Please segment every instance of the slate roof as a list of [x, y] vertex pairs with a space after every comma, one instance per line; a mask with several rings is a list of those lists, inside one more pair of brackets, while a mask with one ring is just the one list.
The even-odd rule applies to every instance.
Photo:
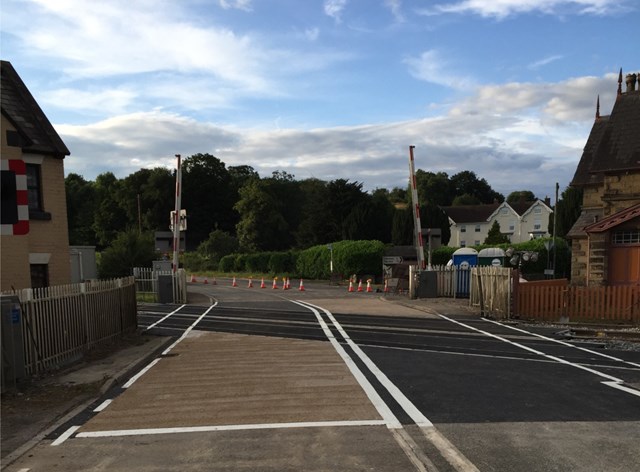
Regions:
[[[502, 206], [502, 203], [495, 203], [491, 204], [469, 205], [441, 207], [446, 215], [457, 224], [479, 223], [488, 221], [491, 215]], [[538, 201], [519, 201], [512, 203], [505, 203], [510, 207], [520, 216], [521, 216]]]
[[611, 229], [636, 218], [640, 217], [640, 203], [616, 213], [583, 228], [586, 233], [600, 233], [605, 232]]
[[587, 236], [586, 231], [585, 233], [584, 228], [598, 221], [602, 220], [604, 212], [603, 208], [598, 208], [596, 209], [591, 209], [583, 210], [577, 220], [569, 231], [566, 236], [569, 239], [575, 239], [586, 238]]
[[501, 204], [499, 203], [492, 203], [494, 204], [472, 205], [466, 205], [442, 207], [442, 209], [451, 220], [458, 224], [485, 222], [491, 215]]
[[1, 111], [18, 131], [21, 137], [23, 152], [44, 154], [59, 158], [63, 158], [71, 153], [70, 152], [45, 115], [10, 62], [6, 61], [0, 61], [1, 82], [0, 101]]
[[593, 126], [571, 184], [573, 186], [583, 186], [603, 183], [604, 174], [617, 173], [629, 171], [640, 171], [640, 90], [622, 93], [618, 95], [610, 115], [597, 118]]

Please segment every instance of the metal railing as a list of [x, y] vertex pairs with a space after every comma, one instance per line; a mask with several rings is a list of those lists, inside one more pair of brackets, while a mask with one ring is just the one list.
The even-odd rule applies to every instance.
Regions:
[[35, 289], [31, 288], [8, 292], [3, 292], [3, 295], [17, 295], [20, 301], [22, 330], [26, 373], [30, 375], [43, 371], [54, 369], [80, 359], [87, 350], [137, 328], [137, 310], [134, 277], [57, 286]]

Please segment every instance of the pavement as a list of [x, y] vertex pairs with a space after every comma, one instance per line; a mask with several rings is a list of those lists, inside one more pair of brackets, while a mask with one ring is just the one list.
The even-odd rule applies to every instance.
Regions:
[[[91, 355], [81, 363], [63, 370], [32, 379], [16, 389], [3, 393], [2, 400], [1, 459], [3, 468], [25, 454], [47, 435], [85, 409], [113, 386], [120, 385], [136, 370], [147, 364], [149, 359], [155, 357], [172, 342], [174, 338], [153, 336], [137, 333]], [[391, 296], [384, 298], [375, 296], [390, 303], [418, 310], [426, 317], [441, 314], [452, 315], [479, 316], [479, 309], [468, 306], [468, 301], [442, 298], [410, 300], [405, 296]], [[360, 411], [356, 407], [367, 402], [357, 402], [353, 405], [345, 404], [344, 410], [334, 411], [337, 420], [349, 420], [353, 418], [372, 420], [378, 419], [374, 411]], [[329, 378], [343, 378], [345, 383], [336, 391], [345, 398], [353, 398], [353, 391], [358, 390], [349, 375], [337, 375], [334, 371]], [[237, 345], [224, 342], [228, 334], [207, 333], [212, 342], [206, 344], [212, 349], [238, 349]], [[288, 406], [300, 409], [309, 403], [325, 401], [315, 389], [310, 389], [302, 404]], [[191, 304], [209, 305], [209, 299], [201, 294], [189, 293]], [[359, 311], [368, 314], [375, 314], [376, 302], [360, 306]], [[283, 350], [283, 359], [269, 359], [271, 363], [280, 362], [283, 368], [292, 366]], [[286, 421], [287, 411], [274, 411], [274, 414], [285, 416], [273, 418], [274, 422]], [[106, 427], [89, 422], [86, 426], [87, 430]], [[206, 361], [195, 352], [193, 362]], [[332, 302], [328, 299], [314, 302], [324, 306]], [[236, 418], [224, 422], [231, 424], [243, 420]], [[102, 415], [100, 421], [109, 421], [109, 415]], [[210, 397], [202, 401], [216, 402], [216, 397]], [[294, 353], [296, 340], [289, 340]], [[344, 365], [338, 364], [332, 366], [336, 369], [344, 369]], [[301, 363], [303, 369], [313, 368], [313, 363], [306, 366]], [[232, 370], [225, 370], [225, 375], [232, 375]], [[317, 378], [318, 383], [322, 384], [322, 378]], [[337, 312], [336, 307], [327, 307]], [[263, 342], [271, 342], [268, 337]], [[188, 347], [188, 339], [183, 348]], [[316, 357], [323, 353], [315, 353]], [[339, 300], [333, 303], [340, 304]]]

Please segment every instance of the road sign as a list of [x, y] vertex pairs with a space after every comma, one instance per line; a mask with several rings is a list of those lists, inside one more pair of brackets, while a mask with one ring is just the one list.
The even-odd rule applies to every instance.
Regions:
[[403, 262], [403, 258], [400, 256], [383, 256], [383, 264], [385, 265], [389, 265], [400, 264]]

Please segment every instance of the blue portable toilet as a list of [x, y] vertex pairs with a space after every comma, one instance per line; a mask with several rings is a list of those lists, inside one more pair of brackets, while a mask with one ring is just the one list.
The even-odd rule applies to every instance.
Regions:
[[470, 294], [471, 268], [478, 265], [478, 252], [472, 248], [460, 248], [453, 253], [453, 265], [457, 268], [456, 285], [456, 297], [468, 298]]

